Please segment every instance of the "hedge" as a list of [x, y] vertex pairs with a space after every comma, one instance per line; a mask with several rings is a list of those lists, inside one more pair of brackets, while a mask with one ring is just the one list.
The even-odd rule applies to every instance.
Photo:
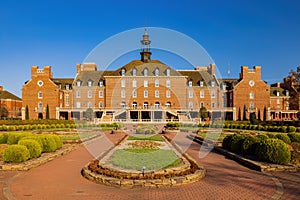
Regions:
[[40, 137], [42, 144], [42, 153], [47, 152], [52, 152], [56, 151], [57, 147], [54, 137], [52, 135], [42, 134], [37, 136]]
[[300, 144], [300, 133], [289, 133], [287, 134], [291, 141], [292, 142], [299, 142]]
[[27, 161], [30, 157], [30, 155], [29, 150], [25, 147], [27, 146], [20, 145], [14, 144], [16, 145], [11, 145], [6, 149], [4, 150], [3, 155], [3, 161], [6, 162], [22, 162]]
[[276, 139], [268, 139], [259, 143], [256, 150], [258, 158], [260, 161], [264, 161], [273, 163], [278, 164], [286, 164], [290, 162], [291, 158], [291, 153], [287, 146], [282, 140]]
[[62, 148], [63, 143], [61, 137], [57, 135], [54, 134], [50, 135], [54, 138], [56, 145], [56, 149], [58, 149]]
[[6, 144], [7, 143], [8, 135], [7, 133], [2, 133], [4, 134], [0, 134], [0, 144]]
[[22, 137], [19, 141], [31, 139], [37, 141], [42, 148], [42, 144], [43, 145], [40, 137], [37, 136], [39, 135], [29, 135], [31, 136]]
[[13, 144], [17, 144], [20, 139], [24, 137], [31, 136], [33, 135], [33, 133], [27, 132], [10, 132], [9, 134], [8, 132], [7, 144], [11, 145]]
[[25, 139], [27, 140], [23, 139], [25, 140], [21, 140], [17, 143], [20, 145], [27, 146], [25, 147], [29, 150], [30, 158], [36, 158], [40, 157], [40, 156], [42, 152], [42, 148], [40, 144], [35, 140], [31, 139]]
[[260, 138], [250, 135], [248, 135], [243, 139], [241, 147], [241, 153], [244, 155], [255, 155], [255, 153], [256, 147], [260, 141]]
[[279, 139], [286, 143], [287, 144], [291, 144], [291, 141], [288, 135], [284, 133], [280, 133], [275, 135], [277, 139]]

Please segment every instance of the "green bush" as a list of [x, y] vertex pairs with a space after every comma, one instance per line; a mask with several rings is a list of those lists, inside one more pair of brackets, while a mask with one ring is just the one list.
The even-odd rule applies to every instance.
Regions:
[[300, 133], [300, 127], [297, 127], [296, 132], [299, 133]]
[[300, 144], [300, 133], [289, 133], [287, 134], [291, 141], [292, 142], [299, 142]]
[[291, 133], [292, 133], [296, 132], [296, 128], [293, 126], [289, 126], [288, 128], [288, 132]]
[[29, 150], [25, 147], [27, 146], [20, 145], [14, 144], [16, 145], [11, 145], [6, 149], [4, 150], [3, 155], [3, 161], [6, 162], [22, 162], [27, 161], [30, 157], [30, 155]]
[[258, 129], [259, 131], [264, 130], [264, 127], [262, 125], [258, 125], [257, 131]]
[[269, 137], [267, 138], [276, 138], [275, 134], [269, 133], [265, 134]]
[[42, 144], [42, 152], [52, 152], [56, 151], [57, 148], [56, 143], [54, 137], [53, 137], [50, 135], [44, 134], [42, 134], [37, 137], [40, 137]]
[[10, 131], [16, 131], [16, 127], [14, 126], [8, 126], [7, 130]]
[[241, 153], [245, 155], [255, 155], [256, 146], [257, 146], [260, 141], [260, 139], [251, 135], [247, 135], [242, 141], [241, 149]]
[[8, 135], [7, 133], [3, 133], [1, 134], [0, 135], [0, 144], [6, 144], [7, 143]]
[[20, 145], [26, 146], [29, 151], [30, 157], [31, 158], [36, 158], [40, 157], [42, 150], [42, 148], [40, 144], [35, 140], [31, 139], [23, 139], [18, 142], [19, 146]]
[[52, 136], [54, 138], [56, 145], [56, 149], [58, 149], [62, 148], [62, 144], [63, 145], [61, 137], [57, 135], [53, 134], [49, 135]]
[[262, 134], [258, 134], [256, 137], [260, 139], [262, 142], [262, 140], [266, 140], [270, 138], [265, 134], [261, 133]]
[[23, 137], [18, 141], [26, 140], [30, 140], [28, 139], [33, 140], [34, 140], [38, 142], [41, 147], [42, 147], [43, 144], [40, 137], [37, 136], [39, 135], [31, 135], [29, 136]]
[[232, 138], [231, 137], [230, 146], [230, 150], [235, 153], [241, 153], [241, 149], [242, 143], [245, 138], [246, 136], [247, 138], [246, 134], [234, 134]]
[[285, 164], [289, 163], [291, 159], [291, 155], [290, 151], [287, 146], [282, 140], [276, 139], [269, 139], [262, 141], [257, 145], [257, 149], [256, 150], [258, 158], [260, 161], [264, 161], [273, 163], [278, 164]]
[[234, 134], [230, 135], [225, 136], [225, 137], [222, 142], [222, 147], [228, 150], [230, 150], [231, 138], [232, 140], [233, 135]]
[[7, 144], [11, 145], [13, 144], [17, 144], [20, 139], [24, 137], [30, 136], [34, 135], [32, 133], [28, 132], [10, 132], [9, 134], [8, 132]]
[[286, 133], [280, 133], [275, 135], [277, 139], [279, 139], [286, 143], [287, 144], [291, 144], [291, 141], [289, 137]]
[[3, 127], [4, 126], [0, 125], [0, 131], [3, 131]]
[[281, 126], [280, 128], [280, 132], [286, 133], [288, 129], [287, 130], [287, 126]]

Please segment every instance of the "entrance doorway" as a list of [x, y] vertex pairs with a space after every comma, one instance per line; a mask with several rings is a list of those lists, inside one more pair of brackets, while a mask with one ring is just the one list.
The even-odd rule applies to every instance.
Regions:
[[38, 119], [43, 119], [43, 114], [42, 113], [38, 113]]

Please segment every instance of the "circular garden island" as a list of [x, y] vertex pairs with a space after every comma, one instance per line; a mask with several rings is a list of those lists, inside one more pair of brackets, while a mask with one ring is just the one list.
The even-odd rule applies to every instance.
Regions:
[[180, 152], [180, 149], [176, 148], [161, 136], [156, 134], [157, 135], [127, 136], [117, 145], [103, 155], [87, 164], [82, 170], [82, 175], [88, 179], [98, 183], [112, 186], [130, 188], [139, 187], [154, 188], [175, 186], [194, 182], [198, 181], [205, 176], [205, 169], [197, 164], [196, 161], [184, 153]]

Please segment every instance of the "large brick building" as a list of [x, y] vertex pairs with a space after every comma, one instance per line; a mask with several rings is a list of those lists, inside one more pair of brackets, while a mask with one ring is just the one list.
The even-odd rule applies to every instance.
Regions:
[[[249, 119], [250, 113], [256, 113], [262, 120], [263, 110], [267, 109], [267, 119], [279, 120], [286, 119], [294, 119], [299, 109], [290, 110], [288, 104], [291, 99], [287, 93], [288, 90], [271, 87], [261, 79], [261, 66], [256, 66], [252, 69], [242, 65], [239, 79], [217, 79], [215, 75], [215, 65], [203, 66], [196, 66], [191, 70], [176, 70], [160, 61], [151, 59], [150, 42], [148, 34], [144, 32], [140, 60], [134, 60], [116, 70], [101, 71], [97, 69], [97, 65], [93, 63], [78, 64], [76, 78], [58, 79], [52, 77], [51, 66], [45, 66], [43, 70], [33, 65], [31, 79], [22, 88], [23, 108], [22, 115], [25, 119], [25, 108], [28, 107], [30, 119], [45, 118], [47, 105], [49, 109], [50, 118], [63, 119], [84, 119], [86, 110], [90, 107], [95, 114], [95, 118], [100, 121], [129, 121], [136, 122], [145, 121], [194, 120], [198, 119], [200, 107], [205, 107], [209, 112], [211, 118], [223, 118], [236, 121], [246, 111], [245, 117]], [[279, 91], [280, 96], [274, 95], [274, 91]]]
[[21, 118], [21, 115], [22, 101], [20, 98], [13, 94], [8, 91], [4, 90], [3, 91], [3, 86], [0, 86], [0, 119], [13, 118]]

